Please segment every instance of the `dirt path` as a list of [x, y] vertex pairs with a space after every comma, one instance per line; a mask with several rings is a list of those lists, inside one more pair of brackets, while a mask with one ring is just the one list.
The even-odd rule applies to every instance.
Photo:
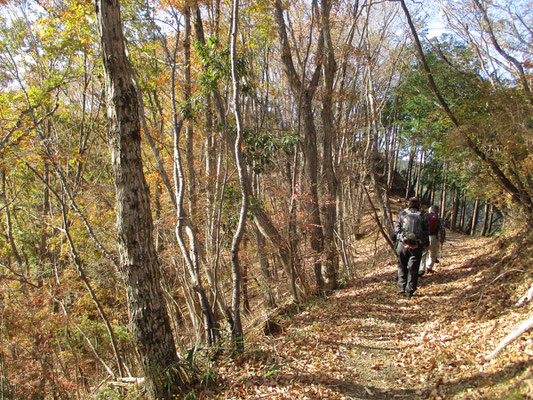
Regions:
[[[419, 370], [435, 369], [437, 361], [434, 356], [430, 356], [431, 349], [426, 346], [434, 335], [441, 327], [441, 322], [435, 319], [444, 317], [451, 326], [460, 322], [453, 319], [453, 306], [464, 291], [467, 265], [475, 258], [479, 256], [479, 249], [483, 248], [488, 241], [453, 234], [449, 236], [443, 250], [440, 263], [435, 265], [435, 272], [420, 278], [418, 291], [410, 301], [397, 294], [395, 265], [389, 265], [381, 271], [370, 271], [363, 279], [362, 286], [340, 294], [338, 301], [351, 310], [352, 317], [349, 328], [352, 345], [351, 350], [352, 355], [349, 362], [358, 373], [351, 381], [351, 393], [347, 393], [347, 398], [362, 399], [418, 398], [426, 398], [444, 393], [444, 388], [438, 391], [438, 378], [432, 382], [430, 377]], [[454, 341], [454, 335], [444, 338], [450, 342]]]
[[362, 263], [359, 278], [350, 286], [325, 299], [319, 299], [305, 311], [300, 310], [285, 321], [283, 335], [265, 338], [252, 345], [257, 347], [255, 359], [246, 358], [236, 367], [246, 371], [237, 382], [229, 380], [225, 384], [232, 386], [231, 395], [226, 391], [215, 398], [236, 399], [448, 399], [490, 399], [490, 389], [533, 366], [533, 355], [523, 354], [510, 364], [488, 363], [478, 356], [487, 352], [487, 341], [498, 327], [499, 321], [488, 299], [488, 277], [483, 277], [486, 266], [497, 261], [488, 250], [489, 240], [469, 237], [453, 234], [445, 244], [440, 262], [436, 267], [436, 272], [421, 278], [415, 296], [409, 301], [397, 294], [396, 277], [396, 266], [391, 255], [389, 263], [365, 271]]

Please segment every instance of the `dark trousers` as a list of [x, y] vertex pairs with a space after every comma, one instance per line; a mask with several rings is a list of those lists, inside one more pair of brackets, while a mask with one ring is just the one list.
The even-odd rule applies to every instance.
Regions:
[[409, 294], [412, 294], [416, 291], [418, 282], [418, 273], [423, 252], [423, 247], [419, 246], [415, 249], [406, 248], [403, 244], [399, 243], [398, 244], [396, 249], [398, 257], [398, 287], [400, 291], [404, 291]]

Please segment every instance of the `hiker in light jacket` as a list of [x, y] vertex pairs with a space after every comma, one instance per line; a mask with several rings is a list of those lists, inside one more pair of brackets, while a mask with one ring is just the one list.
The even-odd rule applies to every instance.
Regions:
[[428, 255], [426, 261], [426, 272], [429, 273], [433, 272], [434, 264], [439, 262], [438, 257], [440, 249], [446, 238], [446, 233], [443, 221], [439, 215], [439, 208], [436, 204], [430, 207], [429, 212], [426, 216], [429, 228], [429, 242]]
[[416, 197], [409, 199], [408, 207], [399, 213], [394, 228], [393, 237], [396, 241], [396, 250], [398, 257], [398, 281], [397, 279], [399, 293], [405, 295], [407, 299], [411, 299], [412, 295], [416, 291], [418, 282], [418, 273], [423, 252], [429, 246], [429, 227], [424, 215], [420, 209], [420, 200]]

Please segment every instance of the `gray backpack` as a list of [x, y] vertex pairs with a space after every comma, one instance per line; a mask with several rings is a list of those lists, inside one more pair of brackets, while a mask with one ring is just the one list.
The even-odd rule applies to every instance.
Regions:
[[408, 209], [405, 211], [407, 212], [402, 221], [400, 238], [402, 243], [410, 245], [420, 245], [423, 241], [423, 229], [424, 217], [421, 211], [411, 211]]

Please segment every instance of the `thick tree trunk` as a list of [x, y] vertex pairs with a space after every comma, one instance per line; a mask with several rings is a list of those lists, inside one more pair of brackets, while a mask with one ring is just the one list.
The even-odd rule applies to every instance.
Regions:
[[[317, 137], [313, 109], [313, 99], [319, 80], [322, 65], [318, 64], [307, 86], [305, 88], [295, 67], [293, 61], [283, 14], [283, 6], [281, 0], [276, 0], [274, 6], [274, 14], [278, 29], [282, 50], [281, 58], [284, 72], [289, 82], [294, 97], [299, 99], [303, 128], [303, 140], [302, 147], [304, 155], [304, 170], [308, 200], [304, 202], [303, 206], [307, 214], [307, 222], [310, 235], [311, 248], [313, 253], [315, 278], [317, 283], [317, 289], [321, 293], [336, 287], [336, 281], [327, 264], [324, 269], [322, 262], [322, 258], [324, 250], [324, 233], [322, 229], [318, 191], [318, 160]], [[324, 44], [324, 38], [321, 33], [317, 46], [317, 60], [321, 60]]]
[[117, 218], [118, 244], [121, 257], [121, 272], [124, 278], [127, 293], [128, 309], [133, 337], [139, 351], [148, 397], [155, 399], [170, 399], [179, 389], [180, 382], [175, 382], [176, 376], [166, 375], [170, 367], [178, 361], [164, 298], [160, 284], [160, 271], [153, 241], [153, 228], [148, 188], [143, 171], [141, 153], [140, 118], [136, 91], [134, 86], [131, 66], [127, 58], [120, 17], [120, 5], [118, 0], [97, 0], [95, 4], [98, 30], [100, 35], [108, 106], [108, 116], [111, 122], [110, 133], [110, 143], [117, 202]]
[[338, 183], [334, 168], [333, 153], [334, 143], [336, 135], [336, 125], [334, 119], [332, 97], [333, 99], [333, 87], [336, 69], [337, 66], [333, 49], [333, 45], [331, 37], [329, 20], [331, 8], [330, 0], [322, 0], [322, 34], [324, 37], [325, 46], [326, 50], [323, 59], [323, 72], [325, 89], [322, 99], [322, 110], [321, 115], [323, 124], [322, 147], [323, 160], [322, 164], [326, 183], [324, 227], [324, 244], [325, 258], [322, 267], [322, 274], [325, 284], [324, 290], [333, 290], [337, 288], [337, 276], [339, 261], [339, 257], [335, 241], [334, 233], [336, 226], [336, 206], [335, 202], [337, 197]]

